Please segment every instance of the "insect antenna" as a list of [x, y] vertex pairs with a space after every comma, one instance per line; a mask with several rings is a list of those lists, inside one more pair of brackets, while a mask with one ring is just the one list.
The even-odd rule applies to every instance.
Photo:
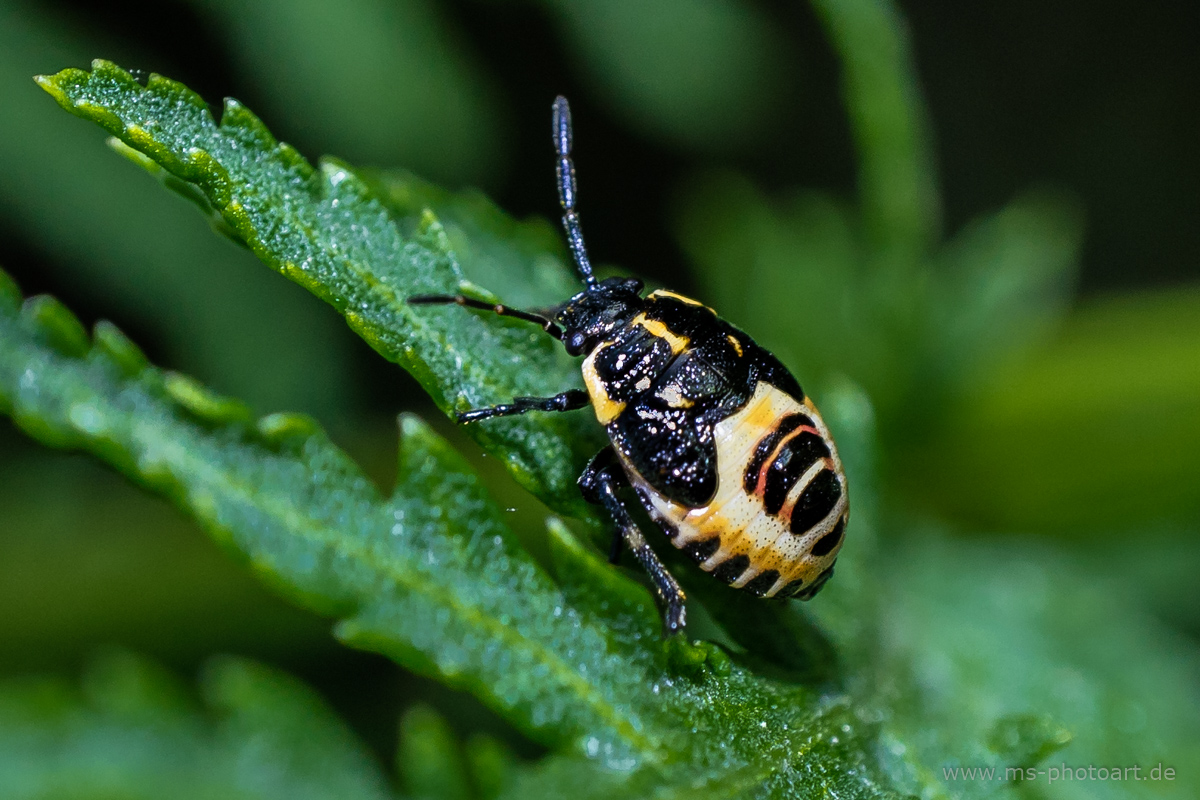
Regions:
[[558, 159], [556, 171], [560, 203], [564, 211], [563, 222], [574, 261], [586, 286], [590, 289], [596, 282], [585, 245], [576, 206], [577, 191], [574, 165], [571, 156], [573, 137], [569, 104], [565, 97], [558, 95], [553, 106], [553, 133]]
[[442, 305], [453, 304], [492, 312], [500, 316], [507, 316], [537, 324], [547, 333], [560, 341], [563, 337], [562, 328], [554, 322], [550, 315], [531, 311], [524, 311], [501, 304], [494, 304], [461, 295], [420, 295], [407, 298], [407, 303], [411, 305]]

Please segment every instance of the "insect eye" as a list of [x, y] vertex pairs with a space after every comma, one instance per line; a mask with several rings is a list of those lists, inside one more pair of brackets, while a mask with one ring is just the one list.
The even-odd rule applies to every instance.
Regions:
[[570, 356], [580, 355], [583, 351], [586, 343], [586, 338], [583, 333], [578, 331], [568, 335], [564, 342], [564, 346]]

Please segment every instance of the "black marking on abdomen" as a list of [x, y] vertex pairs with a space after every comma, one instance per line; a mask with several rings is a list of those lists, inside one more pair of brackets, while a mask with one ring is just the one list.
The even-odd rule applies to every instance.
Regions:
[[788, 583], [776, 594], [777, 597], [788, 598], [797, 594], [803, 587], [805, 582], [803, 578], [799, 578]]
[[718, 565], [712, 572], [713, 577], [727, 584], [736, 580], [750, 566], [750, 558], [743, 554], [732, 557]]
[[796, 597], [801, 600], [808, 600], [815, 596], [832, 576], [834, 571], [834, 564], [830, 564], [808, 587], [796, 594]]
[[751, 459], [746, 468], [743, 485], [746, 492], [751, 495], [757, 490], [760, 474], [766, 461], [775, 450], [781, 440], [798, 427], [812, 424], [811, 420], [800, 414], [791, 414], [781, 418], [775, 428], [766, 436], [760, 440]]
[[682, 551], [698, 563], [702, 563], [706, 561], [719, 549], [721, 542], [719, 536], [714, 536], [707, 539], [692, 541], [681, 547]]
[[832, 576], [835, 564], [831, 564], [806, 586], [804, 579], [796, 579], [785, 585], [775, 596], [784, 598], [795, 597], [801, 600], [811, 599]]
[[843, 536], [845, 524], [845, 516], [842, 516], [831, 530], [816, 541], [811, 550], [811, 554], [816, 557], [823, 557], [833, 551], [840, 543]]
[[814, 432], [804, 431], [790, 439], [780, 450], [779, 454], [769, 467], [766, 474], [764, 498], [764, 509], [768, 514], [777, 515], [783, 507], [789, 492], [809, 468], [820, 459], [829, 457], [830, 451], [823, 439]]
[[761, 573], [741, 588], [755, 597], [761, 597], [766, 594], [779, 578], [779, 571], [772, 569]]
[[841, 496], [842, 490], [841, 483], [836, 474], [829, 470], [823, 470], [814, 477], [798, 499], [791, 515], [790, 531], [796, 535], [802, 535], [825, 519], [833, 510]]

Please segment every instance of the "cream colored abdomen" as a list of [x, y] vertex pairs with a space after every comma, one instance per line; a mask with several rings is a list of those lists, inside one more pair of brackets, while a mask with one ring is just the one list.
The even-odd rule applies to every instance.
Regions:
[[[730, 559], [745, 554], [750, 566], [730, 584], [739, 589], [764, 572], [775, 570], [780, 576], [763, 596], [772, 596], [789, 583], [803, 578], [805, 586], [835, 561], [839, 547], [820, 557], [811, 555], [812, 546], [846, 514], [847, 498], [845, 478], [829, 432], [811, 401], [799, 402], [774, 386], [759, 382], [752, 398], [743, 409], [718, 424], [714, 431], [719, 485], [712, 501], [702, 508], [689, 508], [669, 500], [650, 487], [626, 464], [631, 481], [639, 487], [653, 517], [675, 532], [671, 539], [677, 548], [719, 537], [719, 547], [699, 566], [709, 572]], [[771, 435], [779, 421], [792, 413], [807, 416], [830, 450], [830, 458], [818, 460], [791, 489], [779, 515], [767, 514], [761, 492], [747, 492], [744, 486], [744, 475], [759, 443]], [[835, 507], [820, 523], [796, 536], [789, 530], [792, 507], [816, 474], [826, 468], [835, 472], [843, 489]], [[765, 463], [764, 469], [771, 464], [774, 454]]]

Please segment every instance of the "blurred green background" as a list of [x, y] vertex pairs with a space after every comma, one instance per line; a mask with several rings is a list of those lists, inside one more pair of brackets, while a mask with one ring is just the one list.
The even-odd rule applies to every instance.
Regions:
[[[111, 318], [161, 363], [268, 410], [311, 412], [383, 482], [390, 476], [397, 411], [434, 412], [414, 382], [376, 356], [329, 309], [212, 232], [194, 210], [104, 147], [100, 131], [61, 112], [30, 78], [102, 57], [183, 81], [211, 102], [236, 95], [309, 158], [328, 152], [360, 165], [406, 168], [449, 188], [479, 187], [513, 215], [557, 217], [548, 129], [550, 100], [560, 92], [573, 100], [582, 213], [593, 258], [700, 297], [782, 355], [815, 392], [847, 376], [867, 389], [879, 414], [887, 505], [900, 517], [938, 520], [965, 536], [1053, 540], [1192, 641], [1200, 632], [1200, 160], [1196, 145], [1200, 121], [1200, 17], [1194, 4], [1008, 0], [985, 4], [902, 1], [928, 115], [913, 134], [930, 133], [937, 178], [924, 217], [946, 260], [971, 253], [964, 280], [984, 282], [1016, 264], [1047, 271], [1036, 295], [1016, 299], [1028, 312], [1019, 326], [982, 332], [952, 329], [988, 315], [955, 308], [954, 287], [874, 286], [887, 303], [863, 305], [845, 207], [861, 177], [834, 50], [810, 5], [771, 0], [279, 0], [105, 3], [0, 1], [0, 261], [28, 293], [53, 292], [86, 321]], [[86, 458], [41, 449], [0, 420], [0, 675], [73, 671], [99, 646], [122, 644], [188, 673], [215, 651], [258, 657], [310, 680], [386, 759], [395, 747], [397, 713], [416, 698], [434, 703], [463, 729], [489, 728], [532, 751], [473, 701], [334, 643], [325, 622], [278, 601], [176, 511]], [[484, 460], [478, 463], [521, 528], [538, 529], [541, 509]], [[928, 329], [985, 343], [968, 352], [922, 339]], [[946, 357], [932, 366], [905, 363], [916, 341]], [[1000, 252], [998, 226], [1029, 246]], [[954, 358], [955, 381], [943, 380], [936, 367]], [[929, 314], [950, 307], [949, 324]]]

